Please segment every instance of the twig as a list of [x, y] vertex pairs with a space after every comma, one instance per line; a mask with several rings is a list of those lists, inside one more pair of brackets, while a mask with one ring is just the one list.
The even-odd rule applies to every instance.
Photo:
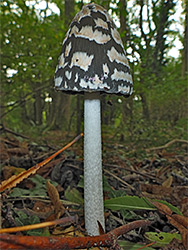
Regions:
[[72, 222], [72, 223], [76, 222], [77, 218], [77, 216], [69, 216], [71, 217], [67, 217], [59, 219], [52, 221], [51, 221], [40, 223], [35, 224], [31, 225], [22, 226], [18, 227], [6, 228], [0, 229], [0, 234], [7, 233], [11, 233], [15, 232], [31, 230], [36, 229], [48, 227], [53, 226], [59, 224], [64, 224]]
[[122, 183], [127, 186], [131, 189], [135, 191], [135, 188], [133, 187], [128, 183], [115, 175], [109, 171], [104, 169], [104, 173], [105, 172], [113, 177]]
[[36, 93], [38, 91], [42, 90], [46, 88], [49, 88], [49, 86], [43, 86], [41, 87], [40, 87], [36, 89], [35, 90], [34, 92], [32, 91], [28, 93], [20, 100], [15, 101], [12, 105], [12, 103], [5, 106], [0, 105], [2, 106], [0, 106], [2, 108], [11, 107], [13, 108], [10, 108], [2, 114], [0, 114], [0, 119], [1, 119], [10, 112], [14, 110], [14, 109], [18, 107], [22, 104], [30, 100]]
[[98, 236], [75, 237], [57, 237], [29, 236], [11, 235], [5, 234], [0, 236], [0, 244], [2, 249], [28, 249], [26, 248], [33, 249], [52, 249], [50, 250], [59, 249], [80, 249], [94, 247], [109, 247], [107, 248], [113, 247], [116, 243], [118, 237], [132, 230], [137, 228], [151, 225], [152, 222], [147, 220], [138, 220], [119, 227], [109, 232], [109, 233]]
[[[38, 201], [46, 203], [51, 203], [50, 199], [48, 198], [50, 197], [44, 196], [23, 196], [19, 197], [9, 197], [5, 199], [2, 200], [6, 202], [13, 201], [28, 200], [28, 199], [36, 201]], [[78, 203], [66, 200], [61, 199], [59, 200], [63, 203], [62, 204], [69, 206], [73, 205], [74, 206], [80, 206], [80, 204], [78, 204]]]
[[174, 139], [164, 145], [162, 146], [150, 148], [146, 149], [146, 151], [159, 150], [166, 148], [172, 145], [173, 144], [178, 142], [179, 143], [188, 143], [188, 140], [178, 139]]
[[155, 244], [157, 242], [153, 241], [155, 242], [152, 242], [148, 244], [137, 249], [138, 250], [140, 250], [146, 248]]
[[156, 180], [156, 177], [151, 175], [150, 173], [150, 175], [142, 173], [138, 171], [131, 169], [127, 168], [124, 166], [121, 167], [121, 166], [109, 164], [104, 164], [104, 167], [107, 167], [120, 168], [127, 171], [134, 173], [135, 173], [144, 177], [146, 177], [153, 180]]
[[1, 131], [7, 132], [20, 137], [27, 139], [28, 139], [30, 138], [26, 136], [13, 131], [8, 128], [7, 128], [2, 124], [0, 124], [1, 128], [0, 127], [0, 131], [3, 130]]

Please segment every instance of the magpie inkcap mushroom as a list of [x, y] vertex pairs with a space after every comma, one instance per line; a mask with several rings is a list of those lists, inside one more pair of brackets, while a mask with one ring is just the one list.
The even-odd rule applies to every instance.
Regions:
[[113, 94], [128, 96], [132, 94], [133, 84], [130, 69], [125, 53], [124, 47], [119, 34], [112, 19], [106, 10], [102, 7], [92, 3], [84, 6], [80, 12], [78, 12], [72, 22], [64, 40], [61, 53], [55, 74], [55, 85], [56, 89], [64, 92], [73, 94], [80, 93], [84, 94], [85, 99], [84, 102], [84, 203], [85, 227], [89, 235], [99, 235], [98, 220], [105, 230], [103, 198], [102, 171], [102, 157], [101, 134], [101, 118], [100, 93]]
[[65, 91], [70, 93], [99, 92], [129, 96], [132, 92], [133, 88], [133, 83], [130, 69], [121, 38], [112, 19], [106, 10], [97, 4], [91, 3], [92, 4], [85, 5], [80, 12], [78, 12], [72, 22], [64, 40], [61, 53], [55, 74], [55, 86], [57, 90]]

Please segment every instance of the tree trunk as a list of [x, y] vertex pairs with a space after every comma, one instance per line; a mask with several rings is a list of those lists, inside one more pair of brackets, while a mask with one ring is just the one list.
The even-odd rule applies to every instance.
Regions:
[[51, 129], [58, 129], [67, 130], [68, 124], [69, 124], [70, 112], [70, 100], [71, 100], [69, 95], [59, 92], [55, 92], [51, 94], [52, 96], [53, 101], [51, 106], [50, 109], [50, 113], [48, 119], [48, 127]]
[[65, 28], [69, 28], [68, 27], [74, 16], [74, 10], [75, 0], [65, 0], [65, 13], [64, 11], [65, 17], [64, 21], [65, 27]]
[[37, 91], [36, 91], [35, 95], [34, 110], [34, 116], [35, 124], [37, 125], [41, 125], [42, 123], [42, 106], [41, 91], [39, 90]]
[[[20, 106], [21, 110], [20, 115], [21, 113], [21, 119], [24, 124], [29, 124], [29, 123], [33, 118], [32, 112], [33, 110], [31, 105], [29, 108], [29, 112], [27, 109], [27, 105], [25, 101], [24, 101], [22, 102], [21, 102]], [[28, 116], [29, 113], [29, 118]], [[22, 100], [22, 97], [21, 98]]]
[[[120, 17], [120, 32], [123, 43], [125, 47], [127, 47], [127, 43], [129, 38], [129, 29], [127, 23], [127, 14], [128, 16], [127, 9], [127, 4], [126, 0], [121, 0], [119, 1]], [[131, 96], [125, 100], [124, 101], [122, 107], [122, 116], [123, 122], [126, 124], [131, 118], [132, 120], [133, 106], [133, 97]]]
[[[70, 116], [70, 110], [71, 96], [67, 94], [53, 91], [52, 96], [53, 101], [52, 104], [49, 120], [48, 125], [48, 127], [55, 129], [60, 129], [67, 130], [69, 122]], [[74, 15], [74, 0], [65, 0], [64, 13], [64, 24], [66, 28], [67, 29]]]
[[184, 40], [184, 45], [182, 57], [182, 76], [185, 77], [188, 72], [188, 2], [186, 1], [185, 0], [186, 4], [185, 9], [186, 14], [185, 21], [185, 25]]
[[77, 105], [76, 109], [77, 117], [76, 124], [77, 122], [77, 134], [80, 134], [81, 133], [82, 115], [81, 104], [80, 106], [81, 100], [80, 95], [78, 95], [77, 98]]
[[[166, 30], [169, 26], [169, 13], [172, 8], [173, 10], [174, 5], [173, 0], [166, 0], [168, 1], [162, 0], [160, 4], [160, 11], [157, 17], [155, 22], [157, 34], [156, 37], [156, 43], [153, 56], [153, 70], [156, 74], [158, 77], [158, 73], [160, 69], [160, 67], [164, 62], [165, 43], [167, 38], [167, 36], [165, 36], [166, 32]], [[155, 4], [154, 7], [155, 9]]]
[[147, 120], [150, 120], [150, 114], [149, 110], [148, 103], [146, 96], [146, 94], [144, 93], [140, 93], [142, 105], [143, 118]]

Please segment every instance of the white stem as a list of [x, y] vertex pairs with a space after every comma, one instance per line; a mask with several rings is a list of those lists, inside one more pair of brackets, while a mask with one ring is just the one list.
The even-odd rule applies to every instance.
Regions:
[[99, 230], [97, 221], [99, 221], [104, 229], [104, 213], [103, 196], [102, 173], [102, 160], [101, 137], [101, 124], [100, 93], [85, 93], [84, 112], [84, 201], [85, 221], [85, 225], [88, 235], [99, 235]]

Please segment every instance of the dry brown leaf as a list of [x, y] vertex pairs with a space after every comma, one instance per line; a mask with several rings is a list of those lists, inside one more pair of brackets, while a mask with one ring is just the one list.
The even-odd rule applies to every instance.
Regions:
[[172, 184], [173, 180], [173, 178], [174, 177], [170, 176], [162, 183], [162, 187], [170, 188]]
[[28, 148], [11, 148], [7, 149], [7, 150], [9, 154], [10, 154], [25, 155], [29, 153], [29, 152]]
[[35, 215], [36, 215], [40, 218], [46, 219], [48, 217], [53, 213], [54, 213], [54, 206], [50, 203], [51, 204], [46, 204], [46, 202], [40, 201], [36, 201], [32, 209], [33, 212], [34, 210]]
[[9, 159], [9, 155], [8, 154], [6, 145], [2, 142], [0, 142], [0, 161], [5, 161]]
[[60, 216], [64, 214], [65, 210], [65, 208], [60, 200], [58, 191], [57, 190], [48, 180], [46, 184], [47, 188], [47, 191], [51, 201], [54, 206], [55, 213], [55, 217], [57, 220]]
[[147, 198], [150, 199], [155, 199], [162, 200], [163, 199], [163, 195], [161, 194], [162, 195], [151, 194], [146, 192], [142, 192], [142, 196]]
[[171, 200], [174, 206], [179, 206], [181, 205], [182, 207], [181, 212], [183, 208], [184, 205], [184, 210], [186, 211], [182, 212], [182, 213], [186, 215], [187, 210], [186, 209], [187, 206], [186, 199], [183, 204], [183, 201], [187, 195], [188, 191], [188, 187], [186, 186], [185, 186], [165, 187], [157, 185], [147, 184], [140, 184], [140, 188], [142, 193], [144, 197], [152, 199], [158, 199], [163, 200], [163, 199], [167, 200]]
[[172, 212], [170, 208], [166, 205], [162, 203], [155, 201], [151, 201], [150, 199], [150, 201], [159, 211], [161, 213], [165, 215], [167, 215], [171, 216]]
[[166, 195], [164, 196], [169, 195], [172, 193], [173, 188], [171, 187], [164, 187], [159, 185], [151, 184], [141, 184], [141, 190], [142, 192], [146, 192], [158, 195], [162, 195], [164, 194]]
[[[178, 219], [179, 221], [175, 220], [177, 219], [177, 217], [174, 217], [174, 215], [170, 216], [166, 215], [166, 216], [168, 219], [169, 223], [170, 223], [179, 230], [180, 233], [182, 238], [182, 242], [186, 250], [187, 248], [188, 250], [188, 231], [186, 227], [179, 222], [180, 220], [180, 219], [179, 217]], [[186, 219], [182, 218], [181, 221], [182, 221]], [[180, 217], [180, 215], [178, 216]], [[184, 217], [183, 215], [182, 217]], [[184, 223], [186, 223], [185, 221]]]
[[55, 207], [56, 206], [57, 206], [60, 201], [59, 200], [59, 194], [57, 190], [54, 186], [55, 185], [52, 185], [48, 180], [46, 183], [47, 191], [51, 201]]
[[173, 214], [172, 217], [174, 219], [180, 224], [184, 226], [184, 227], [188, 229], [188, 217], [183, 216], [178, 214]]
[[186, 250], [188, 247], [188, 228], [187, 230], [188, 222], [188, 218], [184, 216], [176, 214], [172, 214], [172, 212], [170, 208], [164, 204], [159, 202], [149, 201], [161, 212], [159, 213], [165, 214], [168, 219], [169, 223], [170, 223], [179, 230], [180, 233], [182, 238], [182, 242]]
[[77, 231], [75, 227], [71, 225], [71, 227], [70, 225], [67, 229], [66, 227], [63, 231], [58, 230], [54, 230], [53, 234], [55, 235], [56, 234], [59, 232], [60, 234], [60, 231], [62, 235], [67, 237], [76, 236], [84, 237], [85, 235], [81, 232], [78, 230]]
[[97, 220], [99, 231], [99, 235], [105, 234], [104, 228], [103, 227], [100, 222], [100, 221]]
[[19, 174], [25, 170], [25, 169], [12, 166], [5, 166], [4, 168], [3, 166], [2, 173], [5, 180], [6, 180], [12, 176], [15, 175]]
[[187, 197], [183, 199], [182, 199], [180, 204], [181, 206], [181, 211], [183, 215], [188, 217], [188, 198]]

